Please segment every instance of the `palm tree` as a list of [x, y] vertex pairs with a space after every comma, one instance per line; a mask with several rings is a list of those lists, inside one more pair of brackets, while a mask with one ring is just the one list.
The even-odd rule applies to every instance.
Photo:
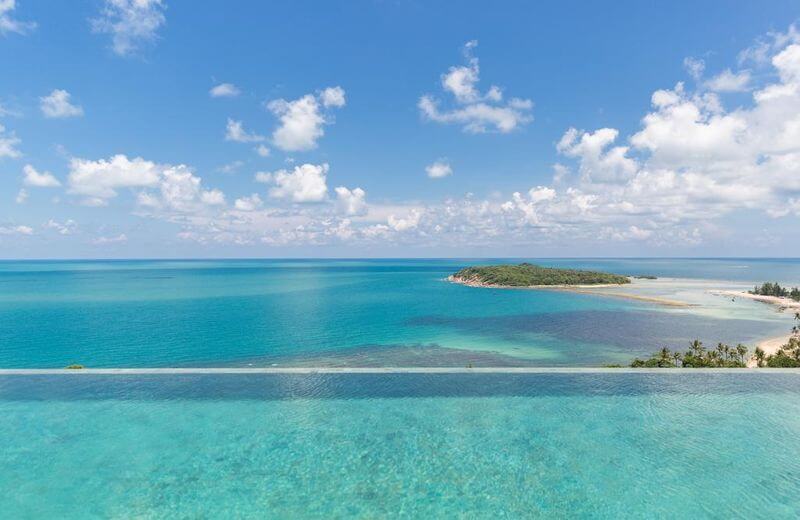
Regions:
[[756, 358], [758, 368], [759, 367], [763, 367], [766, 355], [765, 351], [760, 347], [756, 347], [754, 354], [755, 359]]
[[675, 367], [678, 367], [679, 365], [679, 361], [681, 360], [681, 356], [680, 352], [675, 351], [672, 355], [674, 362]]
[[800, 333], [800, 312], [796, 313], [795, 314], [795, 319], [797, 323], [796, 324], [792, 329], [792, 334], [795, 335], [799, 335]]
[[740, 343], [736, 347], [736, 353], [738, 354], [739, 360], [743, 365], [745, 362], [745, 357], [748, 351], [747, 347]]

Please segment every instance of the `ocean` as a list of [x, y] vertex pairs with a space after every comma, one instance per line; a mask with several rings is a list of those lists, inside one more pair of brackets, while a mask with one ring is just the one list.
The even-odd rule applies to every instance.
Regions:
[[526, 259], [542, 265], [600, 270], [629, 275], [651, 275], [667, 281], [656, 288], [660, 294], [693, 302], [693, 307], [677, 308], [631, 299], [548, 290], [512, 290], [473, 288], [447, 283], [446, 277], [463, 266], [524, 260], [425, 259], [409, 260], [180, 260], [0, 261], [0, 368], [59, 368], [75, 363], [90, 367], [381, 366], [591, 366], [629, 362], [634, 356], [645, 356], [663, 346], [682, 349], [695, 337], [711, 345], [721, 342], [753, 344], [758, 339], [788, 333], [791, 318], [766, 305], [709, 295], [710, 288], [744, 288], [768, 280], [800, 285], [800, 259]]

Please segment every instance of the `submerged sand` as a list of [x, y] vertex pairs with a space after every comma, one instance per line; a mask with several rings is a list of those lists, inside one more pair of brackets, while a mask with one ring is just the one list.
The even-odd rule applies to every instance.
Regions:
[[621, 288], [629, 286], [618, 284], [548, 285], [512, 286], [506, 286], [494, 284], [483, 283], [475, 280], [471, 280], [450, 276], [446, 279], [453, 283], [473, 287], [500, 289], [535, 290], [545, 290], [564, 291], [602, 296], [622, 298], [627, 299], [652, 303], [660, 305], [675, 307], [691, 307], [693, 304], [681, 301], [652, 296], [646, 296], [621, 292], [614, 292], [603, 289]]

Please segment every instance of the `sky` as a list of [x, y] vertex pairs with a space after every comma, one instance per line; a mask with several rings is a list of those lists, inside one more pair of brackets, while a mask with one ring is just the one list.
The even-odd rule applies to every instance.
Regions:
[[287, 1], [90, 0], [86, 1], [0, 0], [0, 258], [380, 257], [800, 256], [800, 6], [794, 1], [593, 2]]

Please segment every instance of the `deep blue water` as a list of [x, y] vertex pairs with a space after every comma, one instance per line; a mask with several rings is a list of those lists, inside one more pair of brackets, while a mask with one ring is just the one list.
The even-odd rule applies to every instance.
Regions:
[[[60, 367], [76, 362], [92, 367], [127, 366], [205, 366], [315, 364], [458, 365], [473, 364], [593, 365], [625, 362], [663, 346], [681, 347], [696, 337], [707, 342], [751, 342], [787, 329], [764, 311], [741, 314], [680, 312], [637, 301], [562, 292], [477, 289], [446, 283], [445, 277], [463, 266], [496, 260], [449, 259], [445, 260], [298, 260], [0, 261], [0, 367]], [[546, 265], [604, 270], [622, 274], [721, 280], [752, 283], [768, 280], [800, 285], [800, 260], [707, 259], [545, 259], [532, 261]]]

